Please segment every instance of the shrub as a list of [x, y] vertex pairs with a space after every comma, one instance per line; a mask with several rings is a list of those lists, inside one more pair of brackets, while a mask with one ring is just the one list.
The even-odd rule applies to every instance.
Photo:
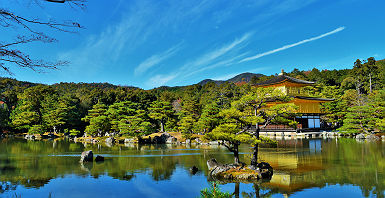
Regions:
[[229, 198], [233, 197], [233, 195], [227, 192], [221, 192], [220, 188], [219, 187], [218, 188], [216, 183], [211, 183], [211, 187], [210, 188], [206, 188], [200, 191], [200, 198]]

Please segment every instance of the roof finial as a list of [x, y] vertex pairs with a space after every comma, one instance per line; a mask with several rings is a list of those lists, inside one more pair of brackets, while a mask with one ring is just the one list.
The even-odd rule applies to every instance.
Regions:
[[284, 69], [281, 69], [281, 73], [278, 75], [284, 75]]

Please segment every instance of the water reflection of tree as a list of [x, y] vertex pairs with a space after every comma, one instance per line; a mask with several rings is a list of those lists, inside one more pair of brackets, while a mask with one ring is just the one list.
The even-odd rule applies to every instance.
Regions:
[[[155, 181], [170, 179], [178, 164], [187, 171], [189, 167], [194, 165], [206, 174], [206, 161], [213, 156], [232, 162], [231, 156], [226, 153], [220, 153], [210, 154], [211, 149], [208, 148], [195, 150], [179, 150], [186, 148], [182, 146], [150, 145], [135, 146], [133, 147], [115, 146], [110, 148], [102, 145], [87, 144], [85, 148], [84, 144], [65, 141], [28, 141], [21, 139], [14, 139], [12, 140], [4, 140], [0, 146], [0, 181], [6, 182], [10, 182], [15, 185], [22, 185], [26, 187], [38, 188], [46, 184], [52, 179], [70, 174], [74, 174], [83, 177], [89, 177], [97, 178], [103, 175], [107, 175], [116, 179], [125, 180], [131, 180], [138, 173], [150, 174]], [[95, 154], [102, 153], [111, 153], [120, 155], [123, 157], [107, 157], [105, 162], [99, 163], [79, 163], [79, 154], [85, 150], [93, 150]], [[64, 153], [70, 156], [59, 156]], [[186, 156], [177, 154], [190, 154]], [[194, 155], [194, 153], [199, 153], [199, 155]]]
[[279, 194], [281, 192], [278, 189], [274, 188], [267, 188], [262, 186], [258, 183], [254, 183], [253, 185], [254, 189], [254, 192], [242, 192], [242, 197], [246, 198], [250, 198], [254, 197], [259, 198], [265, 198], [270, 197], [275, 194]]
[[[276, 156], [270, 159], [271, 161], [276, 159], [286, 162], [294, 163], [292, 167], [285, 167], [281, 170], [288, 178], [289, 183], [285, 184], [279, 188], [275, 187], [278, 184], [262, 184], [271, 189], [277, 188], [282, 194], [292, 194], [307, 188], [318, 187], [322, 188], [328, 185], [341, 185], [352, 184], [355, 186], [359, 186], [362, 192], [363, 196], [368, 196], [371, 194], [378, 197], [384, 197], [385, 183], [380, 181], [385, 181], [385, 152], [385, 145], [381, 142], [367, 142], [357, 143], [355, 139], [342, 139], [330, 139], [322, 141], [322, 148], [314, 152], [309, 143], [303, 142], [308, 140], [300, 140], [301, 145], [299, 145], [297, 140], [291, 140], [296, 142], [294, 146], [294, 152], [276, 152], [269, 151], [266, 157]], [[305, 148], [300, 148], [302, 144]]]
[[7, 182], [1, 181], [0, 184], [0, 194], [5, 192], [8, 191], [12, 191], [16, 190], [17, 184], [13, 184], [12, 182]]
[[[103, 174], [121, 180], [130, 180], [137, 174], [149, 174], [156, 181], [170, 179], [175, 171], [179, 167], [186, 170], [195, 165], [203, 174], [207, 175], [207, 168], [206, 161], [213, 157], [224, 162], [232, 162], [232, 156], [223, 148], [216, 148], [200, 147], [196, 150], [179, 150], [187, 147], [172, 145], [164, 145], [160, 146], [148, 145], [128, 147], [120, 146], [109, 147], [89, 144], [85, 148], [82, 144], [64, 141], [52, 142], [17, 140], [2, 140], [0, 147], [0, 179], [3, 189], [12, 189], [6, 187], [6, 183], [11, 186], [22, 185], [26, 187], [38, 188], [44, 185], [54, 178], [63, 177], [69, 174], [73, 174], [84, 177], [91, 176], [97, 178]], [[306, 188], [315, 187], [323, 187], [327, 184], [352, 184], [360, 187], [364, 196], [373, 195], [379, 197], [384, 197], [383, 193], [385, 189], [385, 143], [358, 143], [353, 139], [340, 139], [338, 140], [323, 141], [321, 151], [314, 153], [306, 149], [279, 154], [273, 148], [268, 151], [262, 149], [261, 154], [266, 153], [270, 156], [277, 155], [277, 158], [293, 157], [297, 159], [297, 165], [295, 170], [288, 170], [291, 182], [297, 186], [301, 186], [287, 189], [280, 187], [275, 187], [263, 184], [256, 185], [260, 190], [252, 193], [240, 192], [244, 197], [248, 194], [252, 196], [256, 196], [265, 197], [276, 193], [291, 194]], [[96, 153], [107, 153], [118, 154], [122, 157], [107, 157], [105, 162], [85, 165], [89, 170], [82, 170], [78, 161], [80, 152], [86, 150], [92, 150]], [[56, 155], [63, 153], [74, 153], [74, 157], [69, 156], [63, 157], [47, 155]], [[248, 152], [249, 147], [243, 147], [241, 152]], [[240, 155], [244, 159], [247, 155]]]
[[[364, 196], [368, 197], [371, 193], [379, 197], [384, 197], [385, 185], [384, 180], [385, 182], [385, 145], [381, 142], [367, 142], [357, 143], [355, 139], [338, 139], [338, 144], [331, 142], [324, 145], [322, 154], [325, 159], [330, 159], [327, 163], [334, 167], [327, 169], [323, 172], [321, 181], [331, 184], [353, 184], [359, 186]], [[336, 161], [336, 155], [340, 160]]]

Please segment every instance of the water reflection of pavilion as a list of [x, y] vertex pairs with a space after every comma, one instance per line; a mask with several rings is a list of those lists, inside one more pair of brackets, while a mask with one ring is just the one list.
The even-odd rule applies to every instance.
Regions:
[[320, 139], [294, 139], [289, 141], [287, 140], [278, 141], [278, 148], [274, 149], [265, 149], [260, 155], [260, 160], [269, 162], [274, 167], [274, 174], [270, 182], [263, 183], [263, 186], [270, 188], [276, 188], [283, 193], [290, 194], [303, 189], [311, 187], [318, 187], [317, 180], [317, 171], [322, 170], [326, 168], [321, 153], [322, 148]]

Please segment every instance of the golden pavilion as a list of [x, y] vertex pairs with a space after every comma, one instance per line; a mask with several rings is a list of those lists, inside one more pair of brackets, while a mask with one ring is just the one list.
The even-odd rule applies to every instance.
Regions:
[[[324, 114], [321, 110], [321, 103], [333, 101], [335, 99], [318, 98], [314, 97], [310, 97], [308, 91], [304, 90], [306, 86], [311, 86], [315, 83], [313, 82], [298, 79], [285, 75], [283, 70], [278, 76], [263, 82], [255, 84], [258, 87], [274, 87], [283, 91], [284, 93], [293, 98], [289, 103], [293, 103], [299, 107], [297, 111], [298, 115], [294, 119], [298, 122], [297, 129], [292, 128], [287, 126], [279, 125], [271, 125], [265, 128], [263, 131], [294, 131], [292, 130], [301, 131], [315, 131], [327, 128], [322, 122], [321, 124], [320, 116]], [[273, 102], [268, 105], [274, 105], [274, 102]]]

